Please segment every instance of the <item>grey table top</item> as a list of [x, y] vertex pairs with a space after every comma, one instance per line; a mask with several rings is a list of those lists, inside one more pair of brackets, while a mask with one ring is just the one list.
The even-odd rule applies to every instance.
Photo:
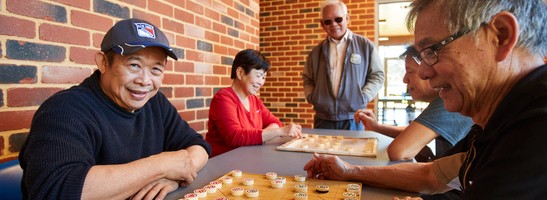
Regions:
[[[276, 147], [290, 140], [292, 138], [280, 138], [262, 145], [254, 146], [246, 146], [238, 148], [210, 159], [206, 165], [198, 174], [198, 176], [190, 186], [185, 187], [181, 187], [167, 196], [166, 199], [178, 199], [189, 193], [206, 185], [211, 181], [216, 179], [233, 170], [241, 170], [245, 173], [249, 173], [262, 174], [273, 171], [282, 176], [292, 176], [298, 174], [306, 175], [303, 166], [313, 157], [313, 153], [280, 151], [276, 150]], [[374, 158], [351, 156], [338, 156], [343, 160], [352, 164], [372, 166], [383, 166], [398, 163], [400, 162], [389, 161], [386, 150], [392, 138], [370, 131], [353, 131], [337, 130], [315, 129], [303, 129], [303, 133], [323, 135], [338, 135], [361, 138], [368, 137], [373, 137], [378, 138], [378, 156]], [[401, 191], [375, 187], [364, 185], [361, 199], [391, 199], [395, 196], [399, 197], [408, 196], [416, 196], [416, 193], [409, 193]]]

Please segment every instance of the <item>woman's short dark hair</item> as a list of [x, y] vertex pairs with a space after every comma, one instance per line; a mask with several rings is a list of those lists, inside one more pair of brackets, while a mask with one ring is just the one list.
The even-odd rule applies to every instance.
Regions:
[[270, 64], [269, 60], [260, 52], [256, 50], [250, 49], [246, 49], [241, 51], [236, 55], [232, 65], [231, 75], [231, 79], [235, 79], [237, 77], [236, 70], [239, 66], [240, 67], [244, 70], [245, 74], [247, 74], [253, 69], [259, 70], [263, 70], [266, 72], [269, 70]]

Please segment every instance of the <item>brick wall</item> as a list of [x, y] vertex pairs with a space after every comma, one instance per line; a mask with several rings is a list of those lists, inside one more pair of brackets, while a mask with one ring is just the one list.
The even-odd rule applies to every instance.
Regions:
[[[309, 128], [313, 127], [313, 118], [314, 112], [312, 106], [304, 99], [302, 78], [301, 76], [307, 55], [321, 40], [325, 39], [326, 35], [320, 24], [320, 5], [323, 0], [284, 0], [266, 1], [262, 0], [260, 4], [260, 48], [268, 57], [272, 63], [272, 69], [260, 94], [261, 97], [270, 110], [284, 122], [293, 122]], [[374, 41], [374, 0], [345, 0], [350, 16], [349, 29]], [[373, 108], [374, 106], [371, 102], [368, 107]]]
[[259, 0], [0, 0], [0, 79], [0, 162], [15, 159], [28, 133], [33, 114], [42, 102], [56, 92], [79, 83], [93, 72], [95, 68], [93, 56], [99, 49], [100, 43], [106, 31], [117, 21], [124, 18], [135, 17], [146, 19], [161, 28], [167, 36], [180, 59], [176, 61], [170, 60], [161, 91], [166, 94], [179, 111], [180, 115], [198, 132], [205, 133], [208, 114], [208, 105], [215, 91], [232, 83], [229, 75], [233, 56], [242, 48], [259, 48]]

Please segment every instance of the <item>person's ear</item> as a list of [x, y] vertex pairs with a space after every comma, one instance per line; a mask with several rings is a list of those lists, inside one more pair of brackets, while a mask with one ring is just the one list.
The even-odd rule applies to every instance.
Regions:
[[518, 38], [519, 34], [519, 30], [518, 23], [516, 18], [513, 14], [506, 11], [502, 11], [493, 17], [489, 25], [494, 32], [495, 36], [495, 41], [497, 46], [496, 59], [498, 61], [502, 61], [507, 58], [508, 55], [512, 52], [516, 45]]
[[103, 73], [106, 71], [106, 66], [107, 68], [108, 62], [107, 64], [108, 61], [104, 52], [97, 52], [95, 55], [94, 59], [97, 66], [100, 72]]
[[242, 67], [237, 67], [236, 72], [237, 77], [239, 80], [243, 80], [242, 79], [245, 74], [245, 73]]

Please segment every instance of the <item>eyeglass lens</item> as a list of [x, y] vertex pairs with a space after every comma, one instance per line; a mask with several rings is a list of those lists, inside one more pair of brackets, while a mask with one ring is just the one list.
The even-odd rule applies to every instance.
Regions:
[[437, 55], [436, 51], [435, 51], [430, 48], [426, 48], [428, 49], [424, 49], [421, 53], [420, 51], [420, 56], [424, 61], [426, 64], [430, 65], [434, 65], [437, 61], [438, 58]]
[[[332, 21], [334, 20], [328, 19], [323, 21], [324, 25], [330, 25], [334, 22]], [[337, 17], [333, 19], [335, 20], [334, 21], [337, 23], [341, 23], [343, 21], [343, 17]]]

